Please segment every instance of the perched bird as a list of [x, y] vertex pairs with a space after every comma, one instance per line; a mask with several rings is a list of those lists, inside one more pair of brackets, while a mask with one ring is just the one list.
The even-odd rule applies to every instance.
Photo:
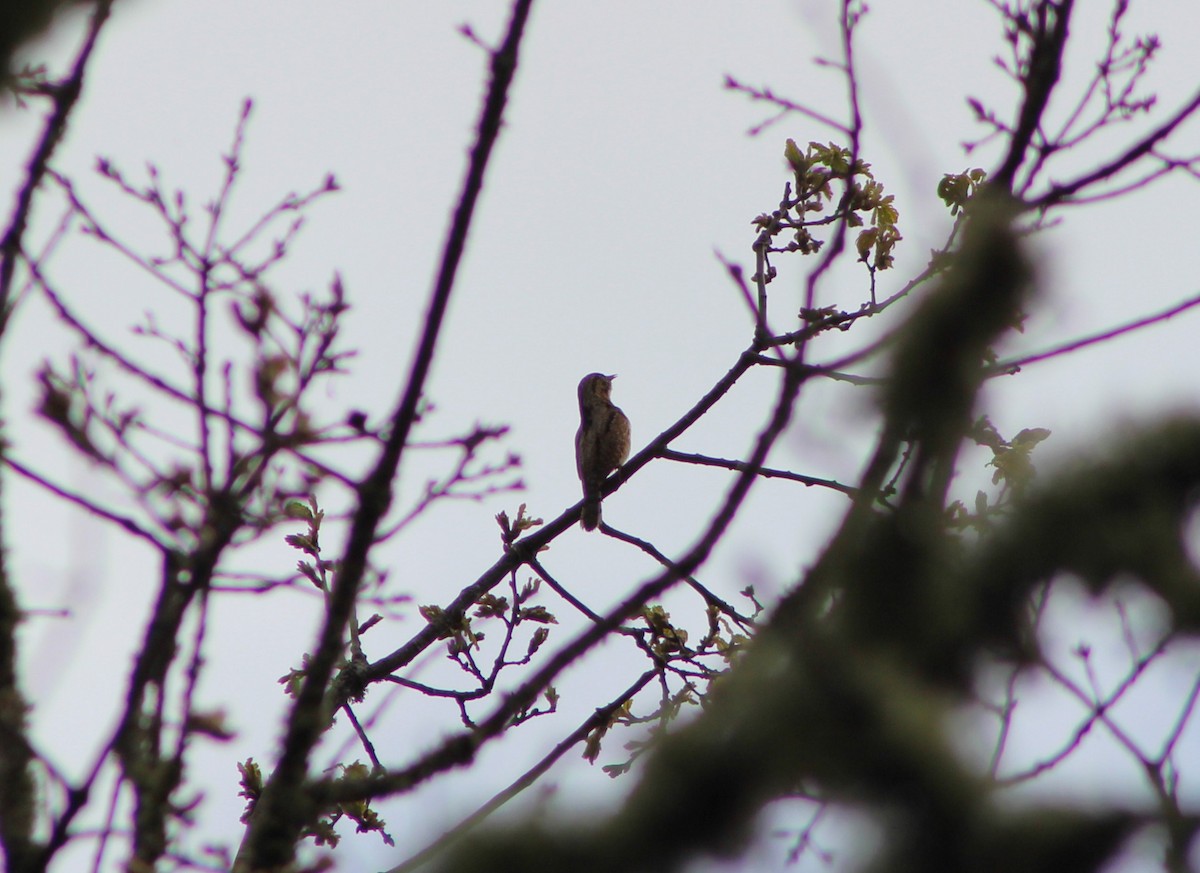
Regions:
[[628, 458], [631, 446], [630, 423], [625, 414], [610, 401], [612, 381], [617, 376], [592, 373], [582, 379], [578, 387], [578, 395], [581, 423], [575, 439], [577, 471], [583, 487], [584, 501], [581, 514], [581, 526], [586, 530], [594, 530], [601, 521], [601, 488], [605, 478]]

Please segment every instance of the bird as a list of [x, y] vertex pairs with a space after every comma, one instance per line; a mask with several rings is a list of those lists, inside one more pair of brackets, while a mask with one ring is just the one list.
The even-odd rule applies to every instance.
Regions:
[[582, 484], [584, 499], [580, 522], [585, 530], [595, 530], [601, 521], [601, 489], [605, 478], [628, 458], [631, 446], [631, 434], [629, 418], [611, 402], [612, 381], [617, 376], [592, 373], [584, 377], [578, 387], [580, 426], [575, 439], [577, 471]]

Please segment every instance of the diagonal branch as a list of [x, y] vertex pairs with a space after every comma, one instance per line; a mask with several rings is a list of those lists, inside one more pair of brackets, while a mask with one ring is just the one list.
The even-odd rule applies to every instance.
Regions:
[[632, 594], [552, 656], [528, 679], [507, 695], [501, 705], [472, 732], [452, 737], [409, 767], [354, 783], [324, 781], [312, 786], [312, 792], [327, 802], [343, 802], [406, 791], [435, 774], [471, 761], [481, 746], [504, 731], [515, 715], [532, 704], [547, 685], [582, 656], [601, 642], [648, 601], [660, 595], [701, 566], [729, 526], [757, 477], [756, 473], [787, 424], [807, 372], [802, 366], [785, 370], [770, 419], [758, 435], [746, 469], [741, 471], [703, 534], [680, 560], [640, 586]]
[[1070, 199], [1077, 193], [1096, 183], [1109, 179], [1152, 151], [1156, 145], [1168, 137], [1188, 118], [1200, 109], [1200, 91], [1196, 92], [1187, 103], [1161, 125], [1119, 156], [1095, 170], [1067, 183], [1052, 186], [1048, 191], [1032, 201], [1030, 205], [1041, 210]]
[[367, 555], [376, 538], [376, 529], [391, 503], [393, 480], [418, 409], [489, 160], [500, 131], [503, 113], [518, 60], [518, 49], [533, 0], [515, 0], [506, 40], [492, 54], [491, 79], [461, 195], [448, 233], [423, 332], [410, 371], [405, 391], [392, 417], [390, 433], [375, 468], [359, 486], [359, 507], [352, 522], [345, 551], [329, 599], [326, 620], [289, 718], [280, 760], [257, 804], [235, 864], [236, 871], [274, 868], [290, 861], [302, 827], [311, 817], [312, 809], [302, 800], [300, 789], [306, 779], [310, 754], [327, 725], [326, 694], [336, 664], [343, 654], [343, 639], [367, 565]]
[[1058, 4], [1049, 0], [1042, 0], [1036, 7], [1037, 24], [1033, 34], [1028, 67], [1022, 78], [1025, 94], [1019, 118], [1011, 137], [1007, 156], [993, 178], [994, 183], [1011, 192], [1017, 172], [1025, 158], [1059, 78], [1068, 35], [1069, 23], [1074, 0], [1059, 0]]
[[34, 193], [49, 171], [49, 160], [65, 133], [68, 118], [81, 94], [85, 72], [100, 32], [110, 13], [113, 0], [101, 0], [97, 3], [89, 30], [68, 77], [54, 89], [54, 109], [47, 119], [42, 136], [29, 162], [26, 180], [19, 193], [9, 226], [0, 242], [0, 333], [2, 333], [10, 311], [12, 283], [24, 236], [32, 210]]
[[1116, 337], [1169, 319], [1200, 305], [1200, 295], [1195, 295], [1161, 312], [1146, 316], [1117, 327], [1103, 331], [1046, 351], [1008, 360], [1001, 361], [987, 368], [987, 376], [1016, 374], [1023, 366], [1060, 356], [1092, 345], [1108, 341]]
[[556, 762], [572, 748], [584, 740], [593, 730], [607, 725], [617, 711], [630, 700], [659, 673], [655, 669], [644, 673], [628, 688], [606, 705], [597, 709], [534, 766], [427, 847], [385, 873], [408, 873], [421, 867], [430, 860], [445, 851], [458, 838], [477, 826], [498, 809], [537, 780]]

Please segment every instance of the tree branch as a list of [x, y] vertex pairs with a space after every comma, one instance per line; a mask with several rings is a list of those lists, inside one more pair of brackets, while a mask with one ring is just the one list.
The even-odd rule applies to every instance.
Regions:
[[391, 418], [391, 428], [377, 464], [358, 489], [359, 507], [354, 516], [342, 560], [330, 595], [326, 620], [292, 708], [278, 764], [257, 803], [234, 866], [237, 872], [274, 868], [291, 861], [300, 832], [315, 812], [299, 790], [306, 779], [310, 753], [328, 724], [326, 694], [336, 663], [343, 655], [343, 638], [367, 565], [367, 558], [379, 524], [390, 505], [395, 475], [419, 405], [466, 240], [491, 153], [499, 136], [503, 114], [518, 60], [518, 50], [533, 0], [515, 0], [505, 41], [492, 55], [491, 79], [461, 195], [448, 234], [422, 334], [403, 395]]

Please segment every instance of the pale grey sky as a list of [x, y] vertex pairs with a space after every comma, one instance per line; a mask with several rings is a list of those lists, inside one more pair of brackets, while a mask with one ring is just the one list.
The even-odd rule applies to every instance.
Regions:
[[[522, 455], [527, 492], [439, 508], [394, 549], [396, 583], [422, 603], [445, 602], [499, 555], [492, 514], [527, 501], [533, 514], [551, 518], [579, 498], [572, 453], [576, 382], [591, 370], [619, 373], [613, 397], [632, 419], [635, 451], [693, 404], [748, 344], [752, 326], [713, 250], [752, 269], [750, 220], [778, 203], [785, 180], [784, 139], [829, 141], [836, 133], [795, 115], [750, 138], [746, 131], [771, 113], [721, 86], [726, 73], [842, 118], [845, 90], [838, 75], [811, 62], [838, 54], [831, 2], [547, 2], [535, 5], [507, 115], [429, 388], [438, 409], [424, 437], [453, 435], [477, 420], [513, 425], [504, 447]], [[407, 366], [484, 87], [486, 55], [455, 31], [465, 21], [489, 41], [501, 31], [506, 4], [233, 0], [122, 0], [103, 36], [82, 102], [55, 165], [120, 226], [149, 228], [90, 171], [99, 154], [138, 180], [149, 160], [198, 207], [214, 193], [242, 99], [255, 99], [231, 227], [250, 221], [287, 191], [308, 189], [332, 171], [344, 190], [314, 207], [290, 259], [274, 275], [278, 292], [322, 291], [340, 270], [353, 307], [344, 340], [360, 350], [351, 376], [330, 384], [330, 409], [388, 410]], [[991, 62], [1002, 47], [996, 14], [985, 2], [879, 0], [860, 29], [858, 52], [866, 127], [863, 155], [898, 202], [904, 236], [893, 275], [881, 275], [880, 297], [904, 284], [945, 236], [951, 220], [933, 192], [941, 174], [994, 163], [994, 147], [965, 157], [960, 142], [981, 135], [964, 100], [970, 94], [1008, 112], [1016, 95]], [[6, 489], [11, 554], [29, 606], [75, 605], [71, 620], [32, 620], [23, 633], [39, 737], [68, 773], [88, 760], [111, 725], [125, 669], [138, 644], [156, 572], [149, 556], [95, 525], [75, 521], [16, 481]], [[1166, 307], [1198, 292], [1191, 221], [1197, 185], [1180, 177], [1124, 200], [1083, 210], [1038, 240], [1046, 301], [1008, 351], [1032, 351]], [[988, 387], [985, 406], [1002, 433], [1047, 426], [1055, 433], [1038, 454], [1053, 464], [1123, 421], [1195, 403], [1197, 313], [1114, 344], [1036, 367]], [[310, 648], [318, 601], [287, 596], [228, 600], [216, 611], [206, 705], [227, 708], [239, 739], [201, 753], [206, 795], [201, 833], [224, 842], [239, 834], [236, 760], [270, 761], [285, 700], [274, 682]], [[732, 597], [748, 573], [767, 596], [791, 584], [840, 517], [844, 502], [832, 493], [764, 482], [703, 574]], [[381, 808], [401, 846], [390, 851], [371, 838], [348, 835], [337, 856], [343, 870], [394, 864], [516, 774], [602, 699], [583, 693], [563, 702], [565, 717], [531, 724], [472, 770]], [[728, 477], [662, 463], [645, 470], [605, 504], [606, 517], [673, 554], [688, 545], [723, 493]], [[18, 453], [81, 490], [105, 487], [27, 415], [34, 393], [16, 377], [70, 348], [43, 304], [34, 301], [5, 339], [5, 416]], [[853, 481], [873, 427], [866, 389], [814, 386], [774, 458], [803, 472]], [[173, 304], [87, 241], [75, 239], [52, 263], [97, 328], [117, 338], [147, 307]], [[598, 611], [617, 600], [653, 569], [618, 544], [577, 532], [557, 540], [547, 560]], [[1190, 37], [1200, 29], [1200, 6], [1135, 1], [1127, 31], [1154, 29], [1164, 38], [1163, 55], [1147, 83], [1170, 113], [1200, 82]], [[677, 448], [733, 458], [746, 450], [774, 385], [773, 374], [755, 373]], [[381, 738], [400, 764], [457, 725], [451, 708], [421, 706], [398, 712]], [[1086, 78], [1109, 3], [1080, 0], [1065, 88]], [[614, 795], [622, 788], [572, 756], [552, 805]], [[0, 161], [20, 167], [37, 128], [37, 114], [7, 108], [0, 126]], [[784, 322], [800, 303], [806, 262], [783, 258], [773, 317]], [[854, 309], [866, 298], [862, 272], [848, 269], [826, 284], [821, 304]], [[417, 616], [372, 631], [368, 644], [384, 652], [419, 627]], [[285, 574], [297, 559], [280, 532], [257, 556]], [[75, 44], [80, 18], [49, 40], [57, 58]], [[404, 466], [404, 494], [421, 488], [423, 455]], [[991, 472], [964, 470], [961, 494], [969, 500]], [[1200, 148], [1200, 124], [1181, 131], [1176, 153]], [[46, 197], [35, 216], [40, 239], [58, 214]], [[1133, 130], [1116, 133], [1076, 168], [1132, 139]], [[624, 657], [604, 650], [587, 670], [593, 678]], [[857, 348], [872, 327], [825, 349]], [[91, 719], [82, 725], [70, 716], [86, 698]]]

